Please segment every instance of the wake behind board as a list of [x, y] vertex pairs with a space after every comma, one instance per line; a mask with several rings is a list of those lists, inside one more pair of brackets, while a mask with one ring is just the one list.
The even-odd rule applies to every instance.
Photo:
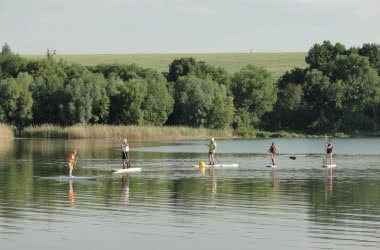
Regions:
[[326, 168], [332, 168], [336, 167], [336, 164], [325, 164], [321, 167]]
[[[206, 165], [203, 167], [208, 168], [212, 168], [210, 167], [219, 168], [235, 168], [239, 167], [239, 164], [217, 164], [213, 165]], [[199, 165], [192, 165], [192, 167], [197, 168], [199, 168]]]
[[115, 174], [121, 173], [125, 173], [136, 172], [140, 172], [141, 170], [141, 168], [127, 168], [125, 169], [114, 169], [110, 170], [113, 172], [111, 173], [117, 173]]
[[267, 165], [266, 166], [266, 167], [271, 168], [277, 168], [277, 165], [269, 164]]

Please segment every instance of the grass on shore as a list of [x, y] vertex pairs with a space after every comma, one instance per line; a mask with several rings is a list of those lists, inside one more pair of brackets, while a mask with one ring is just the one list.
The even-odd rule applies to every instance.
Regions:
[[[134, 63], [143, 67], [156, 69], [160, 72], [168, 72], [168, 66], [174, 59], [178, 59], [184, 57], [193, 57], [197, 60], [203, 61], [216, 67], [222, 67], [231, 73], [238, 72], [242, 68], [249, 64], [260, 65], [272, 73], [274, 79], [277, 79], [288, 70], [290, 70], [296, 67], [305, 68], [307, 65], [305, 61], [306, 52], [276, 52], [268, 53], [253, 53], [186, 53], [178, 54], [174, 53], [162, 54], [93, 54], [54, 55], [56, 59], [63, 59], [71, 63], [76, 63], [84, 65], [113, 64], [111, 63], [130, 64]], [[32, 59], [37, 59], [46, 57], [46, 55], [23, 55], [24, 57]]]
[[12, 139], [14, 136], [13, 130], [11, 126], [4, 124], [0, 123], [0, 138], [3, 139]]
[[69, 127], [62, 127], [51, 125], [43, 125], [35, 127], [27, 127], [19, 133], [19, 137], [42, 138], [68, 138], [72, 139], [87, 138], [95, 138], [99, 139], [104, 138], [116, 138], [119, 136], [137, 140], [149, 140], [172, 139], [203, 139], [212, 136], [223, 138], [231, 138], [233, 135], [233, 129], [226, 129], [222, 130], [201, 128], [179, 127], [171, 127], [167, 126], [165, 127], [143, 126], [123, 126], [101, 125], [76, 125]]
[[[43, 125], [34, 127], [27, 127], [17, 133], [17, 137], [36, 138], [54, 138], [77, 139], [96, 139], [126, 137], [135, 140], [175, 140], [198, 139], [204, 139], [213, 136], [220, 139], [223, 138], [229, 139], [236, 138], [279, 138], [283, 137], [292, 138], [317, 138], [324, 137], [326, 133], [320, 133], [310, 134], [299, 131], [270, 131], [250, 130], [249, 133], [241, 133], [230, 128], [221, 130], [217, 129], [195, 128], [180, 126], [137, 126], [91, 125], [76, 125], [69, 127], [63, 127], [52, 125]], [[328, 134], [329, 137], [341, 138], [356, 137], [380, 137], [380, 132], [357, 132], [350, 134], [346, 134], [341, 132]], [[13, 132], [10, 126], [0, 124], [0, 128], [3, 138], [13, 138]]]

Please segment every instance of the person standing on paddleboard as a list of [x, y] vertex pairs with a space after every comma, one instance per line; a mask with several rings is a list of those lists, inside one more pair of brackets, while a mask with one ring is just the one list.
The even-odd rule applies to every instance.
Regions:
[[215, 163], [215, 157], [216, 143], [214, 137], [211, 137], [210, 140], [208, 147], [209, 147], [209, 157], [210, 165], [212, 165], [212, 167]]
[[129, 154], [130, 146], [127, 141], [127, 138], [123, 138], [125, 139], [121, 140], [122, 155], [122, 159], [123, 169], [125, 169], [125, 165], [127, 165], [127, 168], [130, 168]]
[[67, 157], [67, 161], [69, 168], [69, 176], [72, 177], [72, 172], [73, 168], [76, 164], [77, 160], [78, 160], [77, 153], [74, 149], [73, 152]]
[[329, 164], [330, 165], [332, 165], [332, 157], [333, 145], [331, 141], [332, 140], [329, 140], [326, 145], [326, 149], [327, 157]]
[[273, 166], [277, 165], [275, 163], [275, 156], [279, 154], [279, 150], [273, 141], [269, 149], [270, 154], [271, 152], [271, 158], [272, 164]]

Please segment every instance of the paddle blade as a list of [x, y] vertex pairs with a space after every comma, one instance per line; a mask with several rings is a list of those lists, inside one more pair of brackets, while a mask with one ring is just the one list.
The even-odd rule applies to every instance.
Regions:
[[290, 156], [289, 158], [293, 160], [297, 159], [296, 158], [295, 156]]

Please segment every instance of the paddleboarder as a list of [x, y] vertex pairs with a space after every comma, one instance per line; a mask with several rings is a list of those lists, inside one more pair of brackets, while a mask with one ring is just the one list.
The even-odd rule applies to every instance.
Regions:
[[213, 166], [215, 163], [215, 156], [216, 144], [215, 139], [216, 138], [212, 137], [211, 136], [210, 141], [208, 145], [209, 149], [209, 161], [210, 163], [208, 164]]
[[77, 153], [76, 150], [72, 150], [74, 151], [67, 157], [67, 161], [69, 168], [69, 176], [72, 177], [72, 171], [74, 166], [75, 166], [78, 159]]
[[268, 151], [270, 152], [271, 156], [272, 165], [274, 166], [276, 165], [275, 162], [275, 156], [279, 154], [280, 153], [278, 148], [275, 144], [273, 141]]
[[129, 154], [130, 146], [128, 143], [127, 138], [123, 138], [125, 139], [121, 140], [122, 157], [122, 159], [123, 169], [125, 169], [125, 165], [127, 165], [127, 168], [130, 168]]
[[332, 157], [333, 145], [331, 141], [331, 140], [330, 138], [326, 145], [326, 150], [327, 156], [326, 156], [329, 162], [329, 165], [332, 165]]

